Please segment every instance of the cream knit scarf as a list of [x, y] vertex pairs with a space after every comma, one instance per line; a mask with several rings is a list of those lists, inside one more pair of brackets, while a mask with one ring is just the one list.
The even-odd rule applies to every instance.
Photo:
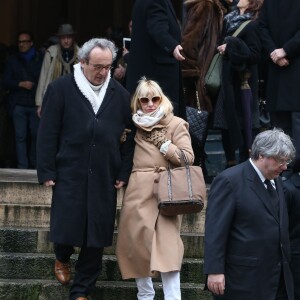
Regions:
[[81, 68], [81, 64], [79, 63], [75, 65], [74, 66], [74, 75], [75, 81], [78, 87], [81, 92], [88, 100], [91, 104], [95, 115], [98, 111], [103, 101], [111, 76], [110, 70], [105, 81], [102, 85], [99, 86], [99, 95], [96, 94], [92, 87], [92, 85], [87, 79], [83, 73]]
[[132, 118], [135, 124], [139, 127], [150, 127], [159, 123], [161, 119], [165, 116], [165, 110], [163, 106], [161, 106], [153, 112], [148, 114], [144, 113], [140, 110], [137, 110], [137, 111], [133, 116]]

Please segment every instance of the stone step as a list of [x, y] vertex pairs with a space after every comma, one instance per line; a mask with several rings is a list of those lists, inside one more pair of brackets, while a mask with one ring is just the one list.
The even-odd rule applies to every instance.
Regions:
[[30, 204], [32, 205], [8, 204], [0, 204], [0, 226], [11, 227], [42, 227], [46, 228], [49, 227], [50, 213], [50, 205], [44, 205], [40, 204], [36, 205]]
[[[26, 253], [44, 253], [49, 254], [53, 253], [53, 246], [51, 242], [49, 242], [49, 228], [0, 228], [0, 252], [9, 253], [9, 252]], [[187, 233], [182, 233], [181, 237], [183, 241], [185, 251], [184, 252], [184, 256], [188, 258], [204, 258], [204, 238], [203, 234]], [[115, 250], [117, 235], [117, 231], [115, 231], [113, 241], [113, 246], [105, 248], [105, 254], [111, 255], [115, 254]]]
[[[0, 294], [2, 300], [64, 300], [68, 299], [68, 295], [69, 287], [60, 285], [57, 281], [47, 280], [14, 280], [9, 279], [5, 280], [0, 280]], [[91, 296], [93, 300], [114, 300], [118, 299], [123, 300], [129, 300], [136, 299], [137, 288], [134, 282], [122, 281], [118, 282], [98, 281], [95, 290]], [[211, 300], [212, 298], [210, 293], [206, 291], [203, 291], [203, 285], [198, 283], [193, 284], [191, 283], [182, 283], [181, 286], [182, 299], [187, 300]], [[163, 292], [161, 283], [157, 282], [153, 284], [156, 291], [156, 300], [163, 300]]]
[[[53, 254], [29, 253], [0, 253], [0, 279], [46, 279], [51, 280], [55, 279], [53, 272], [53, 266], [55, 258]], [[181, 271], [181, 282], [192, 283], [204, 283], [205, 279], [203, 272], [203, 259], [198, 259], [184, 258]], [[116, 256], [112, 255], [104, 255], [103, 260], [102, 271], [99, 280], [106, 281], [118, 281], [122, 280], [117, 261]], [[75, 253], [71, 258], [72, 267], [72, 271], [74, 274], [74, 267], [77, 256]]]
[[29, 204], [36, 205], [51, 205], [51, 198], [52, 192], [51, 188], [45, 187], [36, 183], [8, 182], [0, 182], [0, 192], [1, 198], [0, 202], [3, 204], [15, 204], [24, 205], [24, 204], [31, 205]]
[[[37, 205], [31, 204], [27, 205], [23, 204], [4, 204], [0, 203], [0, 227], [23, 227], [28, 228], [32, 227], [43, 228], [48, 228], [50, 219], [50, 205], [43, 205], [41, 204]], [[182, 232], [194, 233], [198, 234], [204, 232], [204, 225], [205, 207], [201, 213], [196, 214], [184, 215], [181, 227]], [[117, 211], [115, 225], [115, 229], [117, 229], [120, 212], [121, 207], [117, 207]]]

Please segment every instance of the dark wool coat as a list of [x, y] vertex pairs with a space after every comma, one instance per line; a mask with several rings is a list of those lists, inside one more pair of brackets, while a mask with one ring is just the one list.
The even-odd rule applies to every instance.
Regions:
[[243, 144], [242, 130], [244, 126], [244, 117], [242, 108], [241, 91], [241, 73], [247, 69], [251, 75], [248, 81], [251, 89], [253, 99], [251, 108], [252, 116], [252, 128], [259, 128], [258, 109], [258, 70], [257, 65], [261, 57], [261, 44], [258, 32], [258, 24], [256, 21], [252, 21], [244, 27], [237, 37], [230, 37], [227, 41], [225, 37], [227, 44], [226, 51], [223, 57], [222, 74], [222, 84], [216, 106], [214, 120], [214, 126], [218, 128], [227, 129], [230, 131], [230, 140], [232, 149], [236, 149]]
[[289, 218], [289, 225], [291, 248], [291, 254], [292, 258], [291, 265], [292, 270], [294, 279], [295, 295], [295, 300], [300, 299], [300, 173], [294, 173], [289, 179], [283, 182], [286, 198], [288, 210]]
[[[127, 70], [126, 87], [131, 94], [135, 91], [138, 81], [143, 75], [158, 82], [162, 88], [164, 92], [175, 104], [179, 104], [180, 95], [182, 95], [182, 84], [181, 79], [180, 64], [173, 56], [173, 51], [178, 44], [180, 44], [181, 36], [180, 28], [176, 16], [175, 12], [170, 0], [136, 0], [133, 8], [132, 17], [132, 33], [129, 60]], [[177, 106], [174, 111], [177, 115]]]
[[290, 63], [288, 67], [280, 67], [275, 64], [269, 58], [267, 89], [267, 107], [269, 111], [300, 111], [300, 51], [300, 1], [290, 0], [264, 0], [260, 16], [260, 36], [264, 47], [268, 55], [274, 50], [278, 48], [283, 48], [287, 54], [287, 57]]
[[285, 282], [289, 300], [293, 300], [293, 281], [289, 264], [290, 260], [290, 248], [288, 228], [288, 217], [281, 179], [275, 179], [276, 187], [279, 196], [280, 208], [280, 218], [275, 212], [268, 192], [257, 173], [248, 160], [219, 174], [213, 181], [208, 198], [206, 215], [205, 234], [205, 249], [204, 270], [205, 274], [224, 274], [226, 285], [224, 297], [215, 297], [215, 299], [230, 300], [266, 300], [275, 299], [281, 272], [283, 270]]
[[127, 182], [131, 171], [134, 146], [133, 138], [131, 134], [125, 143], [120, 144], [120, 138], [124, 129], [132, 127], [129, 93], [118, 83], [114, 79], [110, 80], [104, 99], [97, 114], [95, 114], [90, 103], [79, 90], [72, 75], [67, 75], [56, 80], [49, 85], [43, 103], [37, 145], [38, 178], [40, 183], [53, 179], [56, 183], [53, 189], [52, 205], [51, 209], [50, 240], [56, 243], [78, 246], [85, 244], [89, 247], [103, 247], [111, 245], [114, 228], [116, 204], [116, 191], [114, 187], [116, 178]]

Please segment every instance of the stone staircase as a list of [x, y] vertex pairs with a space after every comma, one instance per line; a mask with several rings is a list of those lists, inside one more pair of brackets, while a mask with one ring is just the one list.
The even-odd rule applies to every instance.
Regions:
[[209, 131], [205, 146], [205, 150], [207, 157], [206, 162], [206, 166], [208, 173], [209, 176], [214, 177], [221, 171], [225, 169], [226, 161], [222, 145], [221, 139], [221, 135], [219, 130], [211, 130], [213, 129], [209, 130]]
[[[59, 284], [55, 279], [53, 273], [54, 258], [52, 244], [48, 242], [51, 195], [51, 189], [38, 185], [35, 170], [28, 170], [0, 169], [0, 296], [1, 300], [68, 300], [68, 288]], [[205, 208], [200, 214], [184, 216], [182, 226], [182, 237], [185, 248], [185, 252], [181, 275], [182, 300], [205, 300], [212, 299], [210, 293], [203, 291], [204, 277], [202, 268], [203, 264], [203, 241]], [[134, 281], [122, 281], [115, 255], [115, 243], [122, 196], [121, 192], [118, 197], [118, 203], [115, 227], [114, 244], [110, 247], [106, 248], [103, 263], [103, 270], [91, 299], [120, 300], [136, 299], [137, 290]], [[163, 299], [162, 285], [159, 279], [155, 280], [156, 300]], [[73, 265], [76, 258], [76, 253], [72, 259]], [[216, 158], [212, 161], [217, 166]]]

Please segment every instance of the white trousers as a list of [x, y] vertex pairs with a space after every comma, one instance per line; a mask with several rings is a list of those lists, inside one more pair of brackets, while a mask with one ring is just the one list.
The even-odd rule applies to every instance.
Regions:
[[[166, 300], [181, 300], [180, 279], [180, 272], [178, 271], [174, 271], [176, 272], [171, 272], [161, 273], [162, 282], [163, 286], [164, 298]], [[138, 300], [153, 300], [155, 295], [155, 292], [153, 286], [152, 278], [151, 277], [148, 277], [144, 278], [137, 278], [136, 281], [138, 292], [137, 296]]]

